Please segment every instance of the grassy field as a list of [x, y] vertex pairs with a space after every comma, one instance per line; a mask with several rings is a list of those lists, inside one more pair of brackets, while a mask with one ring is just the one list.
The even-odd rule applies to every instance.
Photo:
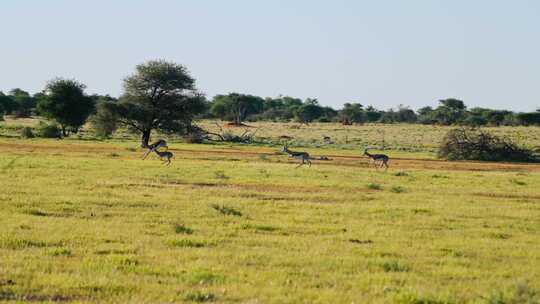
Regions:
[[[276, 143], [281, 141], [280, 136], [291, 136], [291, 145], [297, 146], [347, 150], [354, 149], [361, 149], [368, 147], [379, 149], [409, 152], [435, 152], [445, 134], [454, 127], [450, 126], [444, 126], [409, 124], [371, 124], [346, 126], [336, 123], [313, 123], [307, 126], [296, 123], [253, 122], [247, 124], [251, 126], [250, 130], [257, 130], [256, 135], [261, 142]], [[515, 141], [532, 148], [540, 148], [540, 127], [490, 127], [484, 129], [496, 135], [508, 137]], [[217, 131], [216, 121], [203, 121], [198, 123], [206, 129]], [[236, 133], [244, 132], [245, 128], [225, 128], [225, 130]], [[330, 137], [332, 143], [328, 144], [322, 139], [326, 136]], [[222, 126], [226, 124], [219, 122]]]
[[[0, 141], [0, 302], [35, 302], [163, 303], [172, 302], [261, 303], [538, 303], [540, 297], [540, 165], [437, 161], [424, 147], [417, 153], [390, 149], [391, 169], [386, 171], [372, 169], [359, 153], [344, 146], [317, 147], [313, 144], [304, 150], [316, 155], [328, 155], [331, 161], [313, 161], [313, 166], [295, 169], [296, 163], [271, 146], [207, 145], [170, 144], [175, 157], [170, 167], [164, 167], [154, 156], [142, 162], [137, 140], [113, 140], [101, 142], [86, 140], [27, 140], [5, 137]], [[538, 145], [538, 135], [525, 132], [529, 145]], [[295, 137], [314, 138], [318, 135], [304, 131]], [[273, 136], [282, 132], [273, 128]]]
[[[254, 131], [257, 145], [272, 146], [280, 145], [286, 141], [292, 146], [297, 147], [317, 148], [331, 150], [340, 150], [346, 153], [347, 150], [362, 150], [368, 147], [381, 150], [390, 150], [396, 153], [418, 153], [424, 158], [433, 157], [443, 137], [454, 126], [443, 126], [408, 124], [371, 124], [346, 126], [336, 123], [313, 123], [309, 125], [304, 125], [296, 123], [248, 122], [249, 128], [227, 128], [225, 122], [209, 120], [197, 121], [202, 128], [219, 133], [218, 124], [224, 132], [240, 135], [246, 130]], [[536, 126], [526, 127], [521, 126], [517, 127], [487, 127], [483, 129], [499, 136], [507, 137], [529, 148], [540, 149], [540, 127]], [[8, 119], [4, 122], [0, 122], [0, 137], [19, 138], [22, 127], [36, 127], [40, 119]], [[79, 139], [95, 139], [90, 126], [86, 126], [81, 134], [74, 136]], [[118, 132], [113, 139], [130, 141], [134, 139], [133, 135], [125, 132]], [[173, 142], [183, 142], [182, 138], [160, 135]], [[324, 141], [325, 136], [330, 137], [330, 142]], [[291, 138], [284, 140], [283, 135]]]

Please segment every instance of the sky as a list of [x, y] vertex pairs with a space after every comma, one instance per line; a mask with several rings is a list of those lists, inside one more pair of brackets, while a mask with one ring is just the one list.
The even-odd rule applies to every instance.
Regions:
[[540, 1], [532, 0], [377, 0], [75, 0], [0, 0], [0, 90], [5, 92], [17, 87], [34, 93], [42, 90], [47, 81], [55, 77], [73, 78], [87, 85], [87, 92], [117, 96], [122, 93], [122, 79], [133, 73], [136, 65], [152, 59], [164, 59], [185, 65], [197, 81], [197, 87], [210, 98], [215, 95], [235, 92], [273, 97], [281, 94], [301, 98], [317, 98], [322, 105], [339, 108], [346, 102], [356, 102], [386, 109], [403, 104], [415, 109], [426, 105], [435, 106], [441, 98], [460, 98], [470, 107], [478, 106], [519, 111], [533, 111], [540, 107]]

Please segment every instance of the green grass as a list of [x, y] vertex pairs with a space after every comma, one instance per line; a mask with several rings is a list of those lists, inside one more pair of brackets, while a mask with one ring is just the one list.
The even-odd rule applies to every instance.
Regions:
[[194, 230], [181, 224], [175, 224], [174, 227], [175, 232], [178, 234], [193, 234]]
[[[271, 303], [525, 303], [537, 303], [540, 282], [540, 166], [403, 160], [393, 162], [388, 172], [369, 168], [366, 159], [332, 157], [332, 161], [313, 161], [313, 166], [294, 169], [297, 163], [267, 147], [243, 146], [169, 144], [175, 157], [171, 167], [165, 167], [153, 156], [143, 161], [136, 141], [19, 140], [2, 138], [0, 145], [0, 301], [27, 302], [162, 303], [166, 302]], [[350, 156], [346, 150], [326, 148], [327, 155]]]

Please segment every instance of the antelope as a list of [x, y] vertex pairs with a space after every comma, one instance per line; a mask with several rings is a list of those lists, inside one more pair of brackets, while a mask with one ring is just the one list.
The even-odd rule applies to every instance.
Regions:
[[311, 167], [311, 163], [309, 154], [306, 152], [297, 152], [289, 150], [287, 145], [284, 145], [282, 152], [287, 153], [289, 156], [290, 157], [296, 158], [302, 160], [302, 163], [299, 164], [296, 168], [297, 168], [307, 163], [309, 167]]
[[365, 148], [364, 155], [372, 159], [374, 164], [377, 165], [378, 161], [380, 163], [379, 167], [385, 166], [387, 170], [389, 168], [388, 164], [389, 158], [387, 155], [381, 154], [371, 154], [367, 151], [369, 150]]
[[147, 147], [149, 150], [143, 155], [142, 159], [144, 160], [152, 151], [156, 151], [161, 147], [163, 147], [167, 149], [168, 151], [168, 147], [166, 141], [162, 139], [160, 139], [155, 142], [147, 146]]
[[159, 157], [163, 162], [163, 164], [166, 164], [167, 166], [171, 164], [171, 160], [174, 156], [172, 152], [167, 151], [163, 151], [163, 152], [157, 150], [153, 150]]

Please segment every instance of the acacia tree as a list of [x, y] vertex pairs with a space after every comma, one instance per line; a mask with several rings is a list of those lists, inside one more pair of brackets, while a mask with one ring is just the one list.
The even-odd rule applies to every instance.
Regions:
[[342, 110], [340, 111], [342, 124], [346, 125], [350, 125], [354, 123], [361, 123], [365, 122], [366, 118], [365, 116], [365, 112], [362, 104], [358, 103], [345, 103]]
[[38, 101], [37, 108], [40, 113], [46, 117], [53, 119], [60, 124], [63, 136], [68, 136], [70, 132], [77, 132], [86, 121], [88, 117], [94, 110], [94, 103], [92, 99], [84, 93], [85, 85], [75, 80], [68, 79], [56, 78], [49, 82], [45, 88], [45, 94], [39, 96]]
[[214, 97], [211, 108], [212, 114], [222, 119], [231, 120], [236, 125], [241, 125], [243, 120], [249, 115], [262, 112], [264, 108], [264, 101], [261, 97], [250, 95], [234, 93], [231, 93], [227, 95], [218, 95]]
[[317, 99], [307, 98], [303, 104], [299, 107], [295, 109], [294, 113], [296, 118], [299, 122], [307, 124], [320, 117], [324, 114], [324, 109], [319, 104]]
[[466, 107], [463, 101], [453, 98], [449, 98], [447, 99], [439, 100], [440, 106], [436, 108], [432, 114], [434, 119], [439, 123], [444, 125], [448, 125], [455, 124], [459, 122], [463, 119], [465, 113]]
[[115, 117], [117, 122], [133, 130], [141, 133], [141, 145], [144, 149], [148, 146], [152, 130], [157, 130], [168, 133], [176, 133], [185, 134], [191, 131], [193, 118], [204, 111], [205, 107], [204, 96], [195, 89], [195, 79], [191, 77], [187, 69], [182, 65], [162, 60], [152, 60], [137, 66], [135, 73], [124, 80], [124, 93], [116, 103], [112, 102], [100, 107], [99, 111], [111, 111], [110, 115], [102, 115], [102, 117]]
[[11, 113], [15, 108], [14, 102], [13, 101], [10, 96], [5, 95], [1, 90], [0, 92], [0, 112], [1, 110], [3, 114], [11, 114]]
[[540, 111], [535, 111], [537, 112], [519, 113], [516, 115], [517, 119], [520, 123], [521, 124], [526, 126], [533, 125], [540, 125]]
[[14, 88], [9, 93], [11, 100], [12, 98], [14, 108], [13, 112], [17, 118], [30, 117], [32, 113], [32, 109], [36, 106], [35, 99], [27, 92], [18, 88]]

